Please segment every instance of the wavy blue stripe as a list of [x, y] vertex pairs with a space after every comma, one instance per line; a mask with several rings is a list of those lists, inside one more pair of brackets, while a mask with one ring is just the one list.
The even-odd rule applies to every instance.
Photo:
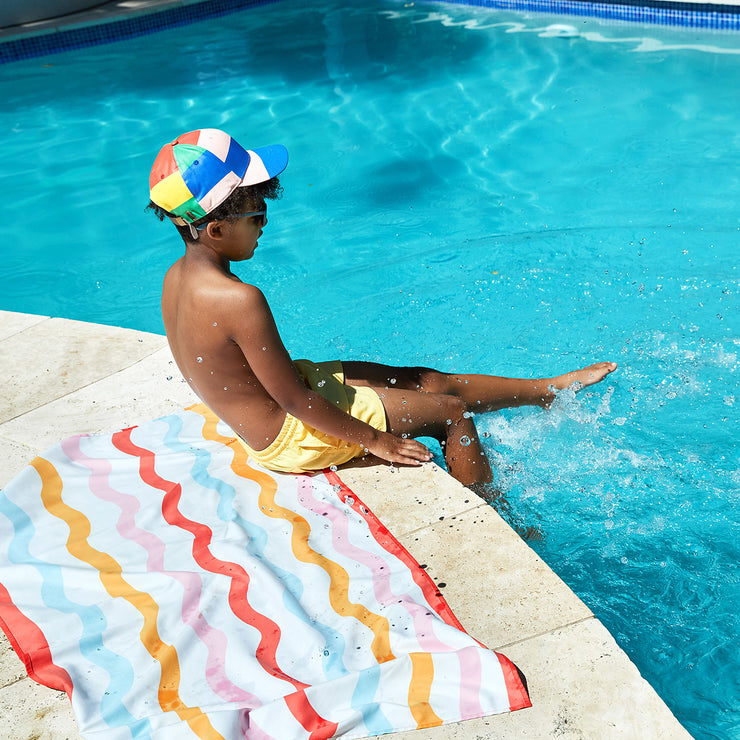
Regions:
[[[13, 487], [11, 482], [0, 497], [0, 513], [6, 516], [16, 532], [7, 547], [8, 559], [11, 563], [34, 566], [42, 577], [41, 598], [46, 606], [63, 613], [77, 615], [82, 625], [82, 635], [79, 641], [79, 652], [88, 660], [108, 673], [110, 681], [101, 699], [100, 712], [102, 718], [111, 728], [130, 727], [134, 738], [150, 738], [152, 729], [148, 719], [137, 719], [129, 713], [122, 702], [122, 698], [129, 692], [134, 683], [134, 672], [130, 662], [124, 657], [112, 651], [103, 643], [102, 634], [108, 624], [104, 613], [98, 606], [83, 606], [68, 599], [64, 590], [64, 567], [38, 559], [30, 553], [29, 545], [36, 532], [34, 524], [26, 512], [7, 498], [7, 490]], [[85, 676], [83, 672], [70, 666], [64, 666], [72, 676]], [[73, 689], [80, 691], [79, 678]], [[24, 486], [23, 495], [28, 496], [30, 491]], [[12, 594], [14, 589], [8, 588]]]
[[[369, 735], [379, 735], [392, 732], [396, 729], [383, 713], [380, 704], [377, 700], [376, 693], [380, 680], [381, 666], [377, 665], [362, 671], [358, 674], [358, 680], [351, 701], [351, 706], [362, 714], [364, 723]], [[401, 698], [405, 700], [406, 696]]]
[[255, 523], [242, 517], [233, 505], [236, 489], [224, 481], [209, 474], [208, 468], [212, 460], [212, 455], [206, 446], [190, 444], [180, 439], [181, 434], [187, 440], [187, 433], [183, 433], [184, 419], [178, 415], [171, 415], [158, 420], [167, 423], [168, 429], [163, 441], [168, 448], [176, 452], [193, 454], [195, 458], [190, 474], [198, 484], [217, 493], [219, 499], [217, 514], [222, 521], [235, 521], [247, 532], [249, 539], [246, 549], [251, 556], [268, 565], [271, 571], [275, 573], [283, 585], [283, 603], [286, 609], [310, 628], [317, 631], [323, 636], [325, 643], [322, 661], [324, 672], [328, 679], [338, 678], [349, 673], [342, 659], [346, 645], [343, 635], [330, 626], [311, 618], [300, 605], [299, 601], [303, 593], [303, 584], [295, 575], [281, 568], [265, 556], [264, 551], [268, 541], [267, 531]]
[[[395, 728], [383, 713], [380, 707], [374, 699], [380, 674], [372, 669], [359, 671], [357, 675], [357, 681], [351, 702], [351, 707], [361, 713], [366, 727], [370, 730], [372, 735], [392, 732]], [[315, 487], [312, 481], [310, 494], [312, 502], [316, 504], [317, 510], [321, 507], [321, 502], [315, 494]]]

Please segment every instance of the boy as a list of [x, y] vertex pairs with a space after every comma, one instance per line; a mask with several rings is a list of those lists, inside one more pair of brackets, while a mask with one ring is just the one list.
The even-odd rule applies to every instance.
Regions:
[[277, 177], [287, 165], [287, 150], [279, 145], [247, 151], [222, 130], [204, 129], [185, 134], [161, 149], [150, 174], [150, 206], [160, 218], [170, 217], [185, 242], [185, 255], [168, 270], [163, 284], [162, 311], [167, 336], [176, 364], [196, 394], [237, 433], [250, 456], [268, 469], [287, 472], [308, 472], [343, 463], [369, 452], [392, 463], [418, 465], [431, 459], [431, 452], [413, 437], [428, 436], [440, 440], [449, 472], [460, 482], [480, 492], [492, 481], [492, 472], [473, 423], [472, 414], [523, 405], [549, 406], [557, 389], [595, 384], [617, 368], [615, 363], [603, 362], [553, 378], [529, 380], [480, 375], [456, 375], [419, 367], [398, 368], [367, 362], [292, 362], [282, 343], [265, 297], [257, 287], [241, 282], [230, 270], [230, 262], [251, 259], [267, 222], [267, 200], [279, 198], [281, 190]]

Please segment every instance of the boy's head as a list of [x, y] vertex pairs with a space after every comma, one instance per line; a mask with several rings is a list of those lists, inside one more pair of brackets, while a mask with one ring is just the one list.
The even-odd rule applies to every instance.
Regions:
[[183, 134], [160, 150], [150, 173], [150, 206], [161, 219], [166, 216], [172, 220], [185, 240], [193, 242], [198, 240], [198, 228], [213, 220], [227, 219], [244, 211], [245, 204], [253, 209], [266, 198], [277, 198], [281, 192], [277, 177], [287, 166], [288, 156], [287, 151], [281, 144], [246, 151], [229, 135], [219, 129], [202, 129]]

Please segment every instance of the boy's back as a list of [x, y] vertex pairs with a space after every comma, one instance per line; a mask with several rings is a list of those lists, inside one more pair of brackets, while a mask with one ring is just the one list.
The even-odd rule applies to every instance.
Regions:
[[264, 448], [278, 434], [285, 414], [258, 380], [238, 342], [259, 333], [258, 325], [271, 320], [264, 298], [257, 287], [249, 285], [205, 260], [187, 254], [169, 269], [164, 280], [162, 299], [162, 311], [165, 328], [173, 355], [180, 370], [197, 395], [219, 416], [229, 418], [233, 429], [256, 449]]

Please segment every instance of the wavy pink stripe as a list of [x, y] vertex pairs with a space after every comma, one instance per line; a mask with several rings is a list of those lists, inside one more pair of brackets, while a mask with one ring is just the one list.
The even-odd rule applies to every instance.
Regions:
[[258, 726], [253, 720], [249, 712], [243, 712], [240, 716], [240, 729], [243, 737], [249, 740], [277, 740], [274, 736], [267, 733]]
[[261, 706], [262, 702], [254, 695], [233, 684], [224, 673], [228, 640], [222, 631], [212, 627], [198, 608], [202, 593], [202, 579], [198, 574], [164, 570], [164, 560], [165, 544], [158, 536], [140, 528], [136, 523], [135, 516], [142, 506], [135, 496], [118, 492], [108, 484], [112, 466], [109, 460], [89, 457], [81, 449], [79, 436], [61, 442], [64, 453], [72, 460], [83, 465], [90, 470], [89, 488], [96, 497], [114, 504], [120, 508], [121, 515], [116, 523], [116, 529], [122, 537], [137, 543], [147, 552], [147, 571], [160, 573], [170, 576], [181, 584], [184, 594], [181, 613], [184, 624], [190, 627], [207, 648], [206, 669], [206, 679], [210, 688], [225, 701], [245, 703], [251, 708]]
[[[429, 609], [420, 605], [408, 594], [394, 595], [389, 586], [388, 571], [380, 571], [379, 565], [390, 565], [376, 554], [356, 547], [348, 539], [348, 518], [334, 507], [316, 499], [310, 479], [301, 479], [300, 490], [305, 496], [304, 504], [306, 508], [331, 520], [333, 543], [338, 552], [365, 565], [371, 571], [373, 578], [373, 587], [376, 599], [382, 605], [397, 603], [401, 598], [406, 611], [411, 615], [418, 642], [424, 651], [431, 652], [449, 652], [451, 648], [435, 636], [430, 628], [434, 624], [434, 620], [430, 621], [427, 616]], [[472, 647], [455, 650], [461, 670], [460, 716], [464, 718], [483, 715], [484, 711], [480, 701], [480, 689], [482, 678], [482, 667], [478, 647]]]
[[[460, 715], [463, 719], [473, 717], [478, 717], [485, 714], [480, 701], [480, 690], [482, 683], [482, 667], [480, 653], [481, 647], [471, 646], [458, 650], [457, 655], [460, 667], [461, 682], [460, 699]], [[471, 687], [475, 687], [474, 692]]]
[[371, 573], [374, 594], [377, 602], [383, 606], [397, 603], [400, 599], [412, 619], [417, 639], [422, 649], [427, 652], [450, 652], [451, 648], [436, 637], [433, 632], [433, 624], [426, 615], [431, 609], [421, 605], [408, 593], [394, 594], [390, 588], [387, 576], [390, 567], [389, 563], [376, 554], [357, 547], [349, 541], [348, 533], [349, 529], [347, 516], [337, 508], [318, 500], [314, 495], [314, 488], [308, 476], [299, 480], [299, 489], [306, 497], [302, 504], [309, 510], [325, 517], [332, 522], [332, 542], [337, 552], [350, 559], [365, 565]]

